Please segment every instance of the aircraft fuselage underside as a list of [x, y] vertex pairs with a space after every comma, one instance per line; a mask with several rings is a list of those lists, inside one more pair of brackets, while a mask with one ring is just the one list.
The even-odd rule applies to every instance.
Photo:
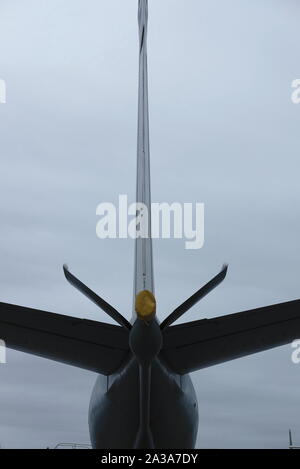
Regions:
[[[89, 424], [91, 440], [94, 449], [125, 449], [134, 447], [136, 437], [139, 424], [139, 375], [137, 362], [133, 359], [121, 373], [108, 377], [99, 375], [92, 394], [89, 412]], [[195, 448], [198, 426], [198, 410], [197, 401], [193, 385], [189, 375], [182, 376], [170, 373], [159, 360], [156, 360], [152, 370], [151, 397], [151, 411], [150, 424], [156, 449], [172, 449]]]

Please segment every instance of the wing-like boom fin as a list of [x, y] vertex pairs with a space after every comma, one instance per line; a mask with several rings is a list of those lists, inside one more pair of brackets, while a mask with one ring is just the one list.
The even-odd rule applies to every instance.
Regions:
[[206, 319], [167, 328], [163, 332], [163, 349], [161, 353], [161, 357], [175, 373], [184, 374], [204, 368], [287, 344], [300, 336], [300, 300], [278, 304], [211, 319]]
[[130, 330], [132, 326], [117, 310], [104, 300], [95, 293], [78, 279], [70, 272], [67, 265], [63, 266], [65, 276], [69, 283], [82, 293], [101, 309], [105, 312], [121, 326], [126, 328], [126, 329]]
[[225, 264], [222, 269], [220, 273], [214, 277], [214, 278], [182, 304], [178, 307], [162, 322], [161, 327], [162, 330], [169, 326], [179, 319], [179, 318], [196, 304], [221, 283], [225, 279], [228, 269], [228, 265]]
[[7, 347], [24, 352], [105, 375], [109, 375], [117, 371], [131, 356], [128, 343], [129, 332], [122, 327], [47, 312], [9, 304], [0, 303], [0, 338], [4, 340]]

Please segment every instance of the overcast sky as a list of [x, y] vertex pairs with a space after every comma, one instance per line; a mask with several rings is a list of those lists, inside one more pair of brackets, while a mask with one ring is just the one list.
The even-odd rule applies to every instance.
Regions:
[[[185, 316], [184, 321], [236, 312], [300, 297], [299, 254], [300, 217], [299, 152], [300, 106], [291, 103], [291, 82], [300, 76], [300, 4], [297, 0], [149, 0], [149, 71], [153, 202], [204, 202], [206, 209], [205, 247], [198, 251], [186, 251], [183, 241], [154, 241], [155, 282], [159, 316], [163, 318], [175, 307], [219, 271], [223, 261], [231, 265], [225, 282]], [[62, 265], [67, 261], [72, 271], [130, 318], [131, 313], [133, 266], [133, 240], [97, 240], [95, 211], [98, 202], [116, 202], [119, 194], [127, 194], [133, 200], [135, 191], [138, 50], [137, 36], [137, 0], [0, 0], [0, 77], [7, 83], [7, 104], [0, 106], [0, 259], [0, 301], [103, 321], [109, 319], [91, 303], [68, 285], [63, 276]], [[300, 367], [291, 363], [291, 346], [281, 348], [195, 373], [193, 377], [199, 401], [200, 423], [197, 446], [201, 448], [236, 447], [284, 448], [288, 446], [288, 428], [293, 428], [295, 443], [300, 444]], [[90, 394], [96, 378], [95, 374], [8, 350], [8, 363], [0, 366], [0, 443], [4, 448], [53, 446], [62, 441], [89, 443], [87, 419]]]

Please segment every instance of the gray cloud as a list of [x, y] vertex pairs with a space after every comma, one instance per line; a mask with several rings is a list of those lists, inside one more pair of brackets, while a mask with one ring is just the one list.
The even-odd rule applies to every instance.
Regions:
[[[291, 81], [300, 76], [300, 66], [296, 49], [299, 42], [299, 4], [295, 1], [247, 1], [150, 0], [149, 48], [153, 201], [197, 201], [206, 203], [206, 244], [200, 252], [185, 252], [183, 241], [158, 241], [154, 243], [157, 299], [161, 318], [216, 272], [225, 260], [231, 264], [227, 282], [186, 315], [185, 320], [228, 313], [299, 297], [298, 275], [299, 257], [299, 138], [300, 106], [291, 104]], [[61, 267], [66, 260], [76, 273], [129, 317], [131, 312], [133, 263], [133, 245], [131, 241], [99, 241], [95, 234], [97, 203], [117, 200], [118, 193], [128, 193], [133, 200], [135, 189], [136, 117], [137, 103], [137, 1], [97, 1], [2, 1], [0, 5], [0, 76], [7, 82], [7, 105], [0, 105], [1, 135], [0, 210], [1, 300], [56, 312], [106, 321], [106, 317], [65, 283]], [[287, 428], [292, 427], [300, 442], [298, 410], [299, 367], [291, 364], [289, 346], [196, 373], [193, 377], [198, 394], [200, 413], [199, 447], [287, 447]], [[95, 378], [93, 374], [10, 351], [7, 365], [0, 366], [0, 443], [5, 447], [52, 447], [60, 441], [88, 442], [87, 414], [89, 398]]]

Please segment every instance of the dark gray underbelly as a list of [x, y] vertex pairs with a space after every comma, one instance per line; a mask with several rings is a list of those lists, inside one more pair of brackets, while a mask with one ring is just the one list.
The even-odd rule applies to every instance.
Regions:
[[[89, 425], [92, 444], [94, 448], [105, 449], [128, 449], [133, 448], [139, 425], [139, 395], [138, 366], [134, 359], [121, 373], [108, 378], [99, 376], [96, 382], [91, 399], [89, 413]], [[185, 449], [194, 448], [196, 440], [198, 427], [198, 413], [196, 395], [191, 380], [189, 376], [178, 376], [170, 373], [157, 361], [153, 367], [152, 374], [151, 397], [151, 428], [156, 449]]]

